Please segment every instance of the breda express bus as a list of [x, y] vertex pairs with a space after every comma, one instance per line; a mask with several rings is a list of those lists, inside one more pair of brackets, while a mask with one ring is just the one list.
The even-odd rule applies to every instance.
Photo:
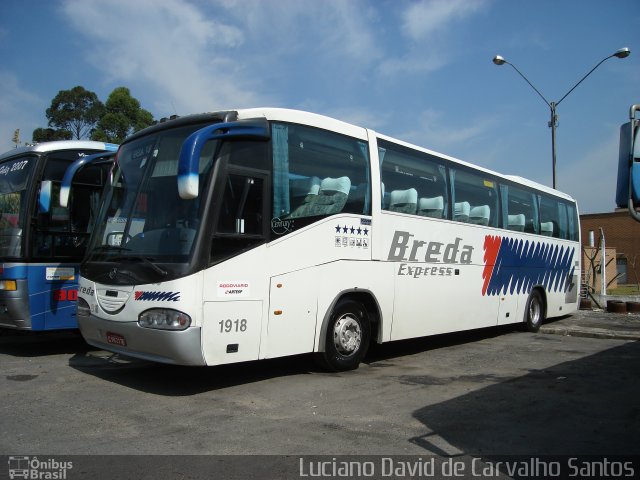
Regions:
[[251, 109], [188, 116], [152, 126], [131, 136], [120, 146], [81, 272], [77, 315], [82, 335], [90, 344], [107, 350], [154, 361], [188, 365], [214, 365], [314, 352], [330, 370], [356, 369], [370, 344], [517, 322], [535, 332], [545, 318], [568, 314], [577, 310], [580, 270], [579, 224], [576, 204], [570, 196], [520, 178], [502, 175], [365, 129], [315, 114], [285, 109]]

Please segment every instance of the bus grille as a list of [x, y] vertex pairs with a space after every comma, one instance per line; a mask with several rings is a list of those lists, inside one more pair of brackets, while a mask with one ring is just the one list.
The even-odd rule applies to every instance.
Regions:
[[97, 295], [98, 303], [103, 310], [109, 313], [115, 313], [122, 309], [130, 296], [130, 292], [109, 289], [98, 290]]

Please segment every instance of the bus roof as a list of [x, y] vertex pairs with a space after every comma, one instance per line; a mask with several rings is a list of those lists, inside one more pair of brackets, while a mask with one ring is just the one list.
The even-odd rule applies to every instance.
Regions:
[[372, 130], [319, 114], [293, 109], [269, 107], [258, 107], [260, 108], [237, 109], [225, 110], [195, 114], [179, 117], [152, 126], [133, 134], [124, 141], [128, 141], [156, 130], [167, 128], [177, 124], [185, 124], [200, 121], [222, 122], [227, 118], [242, 120], [256, 118], [264, 118], [271, 121], [291, 122], [338, 132], [367, 142], [371, 136], [375, 136], [433, 155], [446, 159], [455, 163], [461, 164], [510, 181], [563, 198], [572, 202], [576, 202], [570, 195], [530, 180], [518, 176], [502, 174], [469, 162], [376, 132]]
[[43, 153], [55, 151], [78, 149], [92, 150], [117, 151], [118, 145], [116, 144], [86, 140], [62, 140], [60, 141], [55, 141], [38, 143], [34, 145], [25, 147], [21, 147], [10, 150], [0, 155], [0, 161], [8, 158], [27, 153]]
[[[338, 131], [364, 140], [368, 139], [367, 130], [363, 128], [325, 116], [303, 111], [280, 108], [253, 108], [251, 109], [238, 110], [238, 118], [242, 119], [247, 118], [264, 117], [269, 120], [296, 122], [312, 126]], [[499, 177], [560, 197], [573, 202], [575, 201], [570, 195], [519, 176], [502, 174], [469, 162], [391, 137], [380, 133], [369, 130], [375, 136], [419, 150], [490, 174]]]

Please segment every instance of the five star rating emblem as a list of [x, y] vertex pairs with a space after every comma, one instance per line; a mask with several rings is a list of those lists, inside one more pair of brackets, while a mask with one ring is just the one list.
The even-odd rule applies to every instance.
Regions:
[[345, 224], [344, 226], [340, 224], [336, 226], [335, 225], [336, 233], [341, 233], [345, 234], [349, 233], [353, 235], [355, 234], [359, 235], [368, 236], [369, 232], [369, 229], [365, 227], [364, 229], [359, 226], [357, 228], [353, 226], [349, 226]]
[[368, 249], [369, 245], [369, 241], [370, 225], [359, 225], [339, 224], [335, 226], [335, 247], [352, 247]]

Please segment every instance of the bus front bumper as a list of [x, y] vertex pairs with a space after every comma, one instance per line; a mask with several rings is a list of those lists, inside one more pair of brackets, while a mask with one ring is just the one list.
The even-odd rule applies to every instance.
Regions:
[[185, 365], [205, 365], [201, 347], [201, 327], [191, 327], [182, 331], [173, 331], [145, 328], [139, 326], [137, 322], [110, 321], [91, 315], [90, 317], [78, 316], [79, 329], [86, 342], [93, 346], [124, 355], [162, 363]]
[[29, 303], [29, 298], [26, 280], [17, 280], [17, 290], [0, 290], [0, 327], [4, 328], [25, 329], [30, 329], [32, 326]]

